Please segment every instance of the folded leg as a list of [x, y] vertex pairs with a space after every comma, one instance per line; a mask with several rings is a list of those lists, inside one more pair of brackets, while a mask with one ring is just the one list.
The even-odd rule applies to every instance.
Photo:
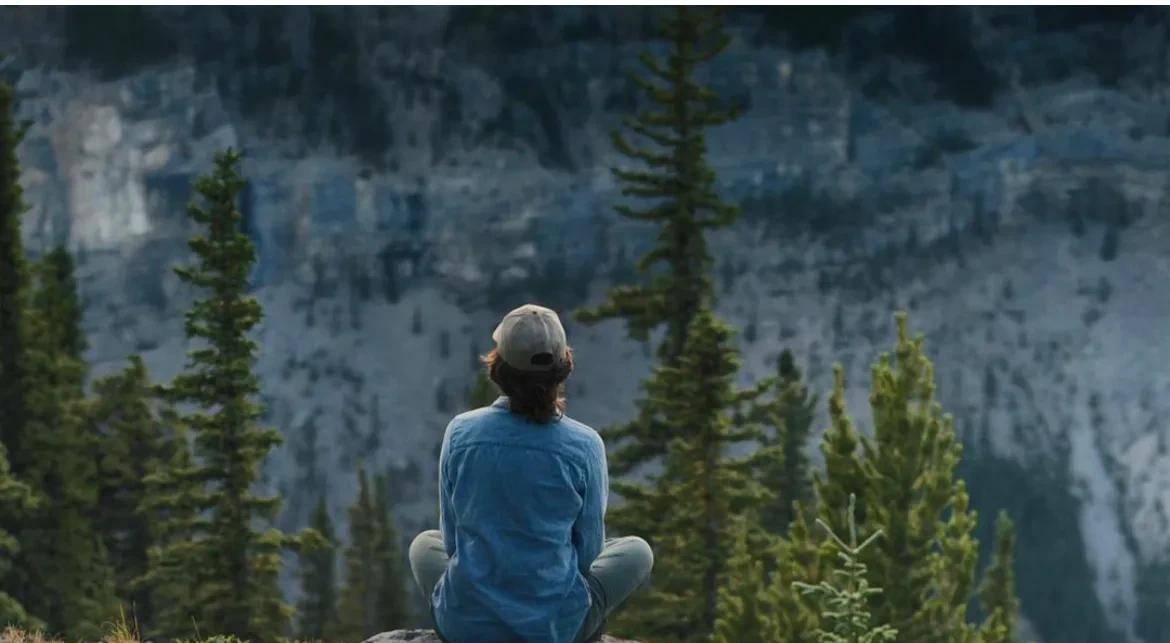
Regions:
[[624, 604], [633, 592], [648, 581], [653, 564], [653, 553], [646, 541], [636, 536], [629, 536], [620, 538], [608, 539], [601, 553], [591, 564], [588, 578], [594, 601], [577, 638], [578, 642], [593, 640], [602, 632], [606, 617]]
[[448, 564], [448, 559], [441, 533], [437, 530], [428, 530], [420, 533], [412, 542], [409, 551], [409, 560], [412, 572], [417, 585], [429, 605], [435, 587], [442, 576]]

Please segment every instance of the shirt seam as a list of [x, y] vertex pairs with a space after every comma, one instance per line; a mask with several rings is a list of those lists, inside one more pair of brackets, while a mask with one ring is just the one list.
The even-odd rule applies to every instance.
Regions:
[[447, 451], [447, 459], [461, 451], [483, 444], [491, 445], [489, 447], [510, 447], [516, 449], [521, 449], [527, 451], [540, 451], [550, 455], [565, 459], [579, 466], [584, 463], [579, 462], [577, 458], [563, 451], [541, 447], [529, 447], [529, 445], [491, 440], [475, 440], [477, 441], [455, 446]]
[[489, 440], [478, 440], [472, 443], [464, 444], [449, 448], [447, 455], [447, 461], [455, 454], [475, 446], [483, 445], [515, 448], [521, 450], [542, 452], [567, 461], [579, 468], [581, 475], [585, 476], [588, 469], [587, 463], [582, 462], [572, 455], [563, 452], [541, 447], [521, 445], [512, 443]]

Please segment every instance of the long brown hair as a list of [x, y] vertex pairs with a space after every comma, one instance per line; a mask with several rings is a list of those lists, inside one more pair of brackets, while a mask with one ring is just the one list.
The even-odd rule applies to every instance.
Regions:
[[573, 369], [572, 349], [567, 349], [566, 358], [561, 364], [547, 371], [526, 371], [515, 368], [505, 362], [497, 349], [493, 348], [490, 352], [481, 358], [486, 366], [490, 378], [509, 400], [510, 410], [538, 423], [546, 423], [565, 411], [564, 383]]

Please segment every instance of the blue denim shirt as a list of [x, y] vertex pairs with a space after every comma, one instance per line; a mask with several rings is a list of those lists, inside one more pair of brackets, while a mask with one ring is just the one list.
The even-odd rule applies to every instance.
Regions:
[[463, 413], [449, 423], [442, 443], [439, 468], [440, 528], [450, 562], [432, 597], [436, 625], [444, 638], [452, 643], [489, 643], [511, 641], [542, 643], [571, 643], [582, 625], [591, 601], [584, 575], [603, 547], [608, 484], [605, 448], [596, 430], [563, 415], [547, 424], [537, 424], [509, 411], [507, 397], [501, 397], [490, 406]]

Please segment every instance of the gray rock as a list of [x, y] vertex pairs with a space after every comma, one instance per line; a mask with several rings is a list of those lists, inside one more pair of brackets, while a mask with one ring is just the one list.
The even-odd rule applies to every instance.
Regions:
[[[397, 643], [401, 642], [424, 643], [442, 643], [433, 630], [413, 629], [409, 630], [400, 629], [392, 631], [380, 633], [368, 639], [362, 643]], [[600, 643], [638, 643], [635, 641], [621, 639], [604, 634]]]

